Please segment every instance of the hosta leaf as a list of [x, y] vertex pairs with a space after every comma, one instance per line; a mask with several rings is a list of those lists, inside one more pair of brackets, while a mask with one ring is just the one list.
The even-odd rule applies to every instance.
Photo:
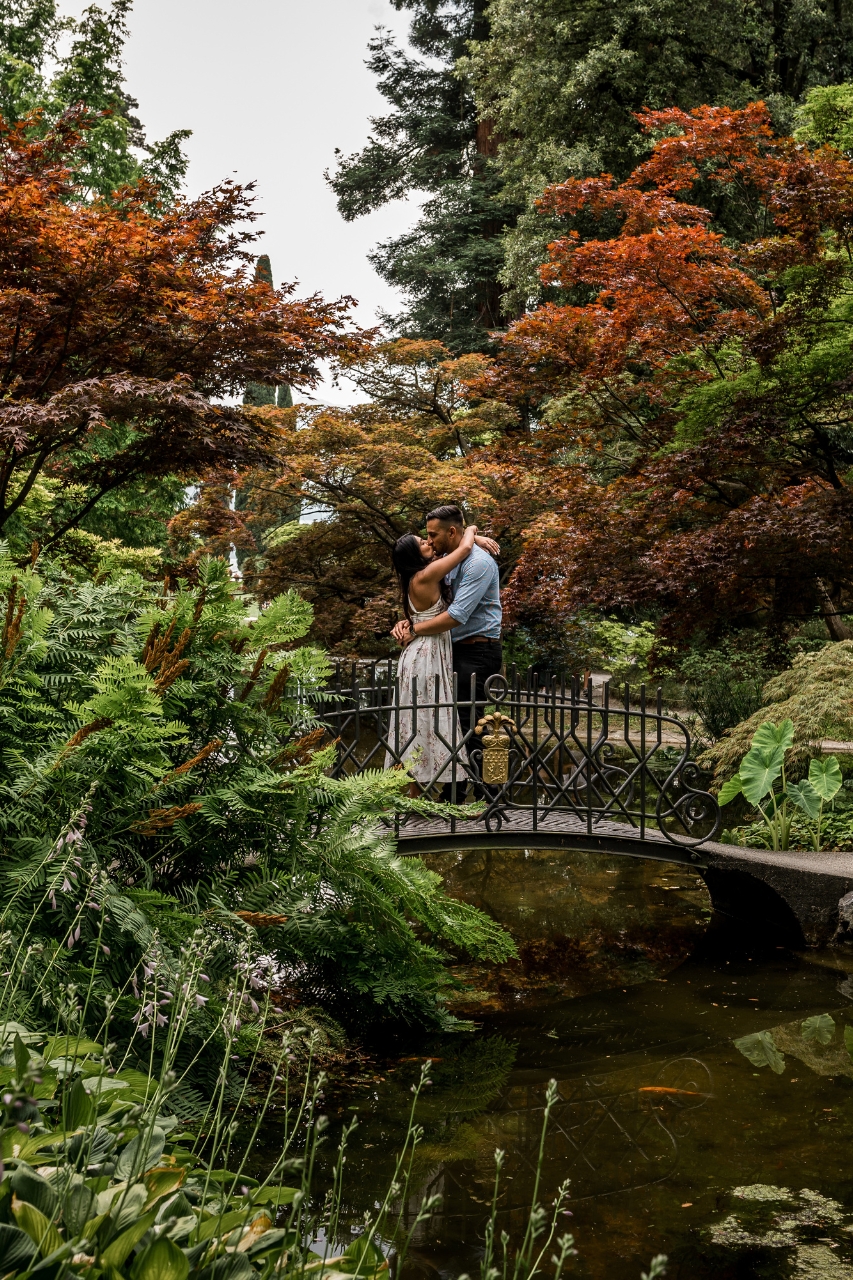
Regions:
[[219, 1258], [204, 1272], [205, 1280], [253, 1280], [256, 1274], [250, 1262], [245, 1254], [236, 1253], [231, 1255]]
[[70, 1188], [64, 1197], [62, 1216], [63, 1222], [71, 1236], [81, 1235], [86, 1224], [90, 1220], [95, 1198], [94, 1192], [82, 1183], [78, 1183]]
[[165, 1147], [165, 1132], [155, 1125], [151, 1130], [145, 1130], [137, 1135], [120, 1153], [116, 1165], [116, 1178], [123, 1179], [138, 1176], [157, 1165]]
[[768, 1031], [761, 1031], [733, 1041], [735, 1047], [754, 1065], [758, 1067], [769, 1065], [773, 1072], [780, 1075], [785, 1069], [785, 1060], [773, 1041], [772, 1034]]
[[24, 1164], [20, 1164], [10, 1179], [13, 1193], [21, 1201], [31, 1204], [50, 1220], [54, 1217], [58, 1204], [58, 1197], [52, 1186], [42, 1177]]
[[111, 1266], [117, 1268], [121, 1268], [133, 1250], [149, 1229], [154, 1221], [155, 1213], [152, 1211], [147, 1213], [120, 1235], [115, 1238], [100, 1254], [99, 1262], [104, 1267]]
[[43, 1038], [43, 1034], [32, 1032], [25, 1025], [11, 1021], [0, 1021], [0, 1047], [5, 1047], [13, 1043], [17, 1035], [26, 1044], [36, 1044]]
[[827, 1013], [810, 1017], [801, 1023], [801, 1031], [803, 1039], [807, 1041], [813, 1040], [822, 1045], [828, 1044], [833, 1037], [835, 1029], [835, 1020]]
[[117, 1232], [121, 1231], [138, 1217], [146, 1206], [148, 1196], [146, 1187], [142, 1184], [135, 1184], [126, 1189], [112, 1204], [110, 1211]]
[[276, 1228], [267, 1231], [252, 1243], [247, 1252], [250, 1258], [257, 1259], [269, 1251], [274, 1250], [280, 1255], [285, 1248], [296, 1249], [301, 1241], [297, 1231]]
[[57, 1229], [48, 1218], [34, 1206], [13, 1197], [11, 1208], [17, 1224], [31, 1239], [44, 1257], [62, 1247], [63, 1242]]
[[843, 780], [838, 761], [834, 755], [826, 758], [814, 759], [810, 762], [809, 773], [809, 781], [817, 794], [824, 801], [831, 801], [842, 786]]
[[93, 1129], [89, 1128], [73, 1137], [67, 1148], [68, 1160], [79, 1169], [99, 1165], [115, 1146], [116, 1138], [109, 1130], [102, 1126], [97, 1126]]
[[198, 1243], [216, 1236], [227, 1236], [235, 1227], [245, 1224], [249, 1216], [250, 1209], [248, 1205], [246, 1209], [228, 1211], [223, 1215], [214, 1215], [202, 1221], [193, 1233], [193, 1243]]
[[150, 1205], [175, 1191], [184, 1181], [186, 1174], [186, 1168], [152, 1168], [145, 1175], [144, 1182], [147, 1192], [147, 1204]]
[[241, 1174], [239, 1176], [230, 1171], [223, 1169], [215, 1169], [207, 1172], [206, 1179], [215, 1183], [222, 1183], [238, 1181], [241, 1185], [245, 1185], [250, 1187], [257, 1187], [260, 1185], [258, 1181]]
[[0, 1265], [5, 1275], [16, 1270], [26, 1268], [37, 1255], [36, 1244], [27, 1233], [17, 1226], [5, 1223], [0, 1223]]
[[94, 1121], [96, 1114], [96, 1107], [86, 1090], [81, 1079], [77, 1079], [64, 1096], [63, 1103], [63, 1122], [66, 1129], [73, 1130], [89, 1125]]
[[70, 1059], [79, 1059], [88, 1055], [103, 1055], [105, 1051], [103, 1046], [96, 1042], [82, 1037], [68, 1036], [57, 1036], [49, 1039], [42, 1050], [42, 1056], [49, 1062], [57, 1058]]
[[368, 1277], [386, 1269], [388, 1265], [387, 1260], [370, 1235], [362, 1234], [349, 1245], [341, 1257], [337, 1259], [335, 1265], [338, 1271], [350, 1274], [358, 1270], [359, 1276]]
[[261, 1214], [252, 1221], [248, 1228], [241, 1236], [236, 1245], [237, 1251], [242, 1253], [247, 1252], [259, 1241], [262, 1236], [272, 1228], [274, 1222], [265, 1214]]
[[278, 1186], [266, 1186], [250, 1193], [253, 1204], [271, 1205], [278, 1207], [292, 1203], [295, 1197], [299, 1192], [298, 1188]]
[[45, 1163], [53, 1161], [53, 1157], [43, 1157], [40, 1161], [37, 1157], [44, 1149], [62, 1141], [64, 1131], [56, 1131], [52, 1133], [29, 1136], [23, 1135], [15, 1128], [6, 1130], [0, 1139], [0, 1154], [4, 1159], [17, 1158], [31, 1163]]
[[14, 1058], [16, 1071], [16, 1077], [19, 1082], [23, 1080], [27, 1072], [30, 1062], [30, 1053], [24, 1041], [18, 1032], [16, 1033], [13, 1043]]
[[148, 1245], [135, 1260], [131, 1270], [132, 1280], [185, 1280], [189, 1273], [190, 1263], [184, 1252], [167, 1237], [161, 1236]]

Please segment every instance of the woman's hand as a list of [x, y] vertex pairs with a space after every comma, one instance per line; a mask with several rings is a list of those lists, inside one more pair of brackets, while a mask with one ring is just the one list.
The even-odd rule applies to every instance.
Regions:
[[403, 647], [414, 638], [414, 634], [411, 624], [408, 619], [402, 619], [396, 623], [391, 632], [392, 637]]
[[474, 540], [477, 546], [486, 551], [494, 557], [498, 557], [500, 553], [500, 545], [492, 538], [482, 535], [477, 535]]

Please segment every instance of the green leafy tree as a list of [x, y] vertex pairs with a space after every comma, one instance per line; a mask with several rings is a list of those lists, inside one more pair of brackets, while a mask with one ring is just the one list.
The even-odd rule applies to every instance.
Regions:
[[796, 104], [810, 87], [835, 84], [853, 76], [853, 5], [822, 0], [806, 5], [755, 6], [742, 0], [724, 0], [711, 6], [694, 5], [685, 0], [625, 0], [608, 5], [586, 0], [490, 0], [488, 37], [473, 46], [461, 66], [474, 88], [480, 118], [499, 140], [498, 163], [510, 199], [527, 202], [527, 210], [506, 239], [506, 264], [501, 274], [513, 308], [542, 296], [537, 270], [545, 245], [564, 230], [554, 218], [543, 224], [531, 205], [549, 183], [606, 171], [623, 180], [648, 149], [633, 113], [677, 105], [686, 110], [704, 103], [740, 106], [756, 98], [765, 98], [779, 127], [787, 130]]
[[160, 142], [149, 144], [136, 113], [138, 104], [125, 89], [122, 61], [132, 0], [112, 0], [107, 9], [91, 3], [78, 20], [58, 15], [56, 0], [0, 0], [0, 114], [8, 124], [16, 123], [33, 111], [41, 112], [46, 124], [55, 124], [68, 110], [83, 109], [87, 120], [86, 143], [80, 155], [75, 178], [93, 196], [110, 196], [115, 190], [144, 176], [158, 183], [161, 199], [174, 198], [181, 186], [189, 163], [181, 148], [191, 132], [177, 129]]

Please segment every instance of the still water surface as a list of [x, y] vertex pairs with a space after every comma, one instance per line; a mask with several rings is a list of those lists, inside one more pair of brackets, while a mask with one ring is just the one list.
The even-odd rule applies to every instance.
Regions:
[[[420, 1119], [426, 1131], [416, 1162], [412, 1206], [426, 1194], [441, 1193], [444, 1206], [418, 1235], [405, 1270], [412, 1278], [478, 1273], [482, 1236], [492, 1192], [495, 1147], [506, 1151], [498, 1227], [522, 1235], [533, 1186], [546, 1085], [555, 1078], [559, 1097], [546, 1143], [540, 1196], [549, 1203], [563, 1179], [572, 1179], [565, 1227], [573, 1232], [578, 1253], [568, 1273], [584, 1280], [636, 1280], [654, 1253], [669, 1254], [668, 1280], [781, 1280], [853, 1280], [853, 1062], [844, 1044], [844, 1026], [853, 1027], [853, 954], [793, 953], [756, 933], [736, 936], [711, 917], [709, 900], [699, 875], [676, 865], [555, 852], [459, 853], [430, 859], [454, 893], [485, 908], [515, 934], [522, 958], [510, 966], [459, 970], [471, 990], [456, 1001], [455, 1012], [477, 1022], [477, 1033], [437, 1037], [404, 1059], [385, 1063], [377, 1081], [358, 1089], [337, 1088], [326, 1097], [334, 1129], [357, 1113], [359, 1125], [349, 1144], [347, 1202], [354, 1221], [385, 1192], [404, 1132], [412, 1085], [425, 1055], [435, 1060]], [[766, 1055], [755, 1041], [735, 1042], [768, 1030], [773, 1038]]]

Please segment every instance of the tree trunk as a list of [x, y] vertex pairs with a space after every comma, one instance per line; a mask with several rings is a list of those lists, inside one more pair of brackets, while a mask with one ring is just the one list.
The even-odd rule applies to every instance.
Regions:
[[[835, 642], [851, 639], [851, 632], [842, 619], [838, 598], [834, 600], [824, 581], [818, 580], [819, 587], [823, 601], [824, 609], [821, 616], [825, 622], [831, 638]], [[840, 592], [835, 592], [836, 596], [840, 597]]]

